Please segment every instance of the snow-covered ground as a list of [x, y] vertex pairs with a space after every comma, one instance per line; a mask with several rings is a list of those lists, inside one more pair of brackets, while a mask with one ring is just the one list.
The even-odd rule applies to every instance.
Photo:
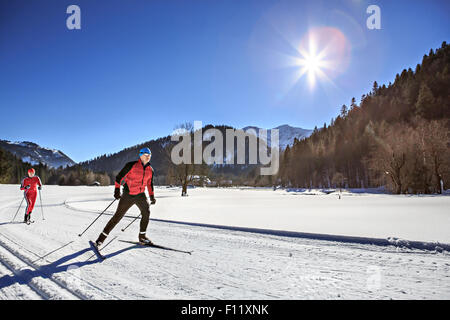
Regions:
[[[10, 223], [22, 198], [18, 186], [0, 185], [0, 298], [7, 299], [310, 299], [450, 299], [450, 254], [444, 250], [421, 250], [410, 247], [375, 245], [332, 240], [334, 235], [383, 239], [393, 237], [414, 241], [450, 243], [450, 196], [400, 196], [359, 193], [344, 193], [340, 201], [335, 193], [327, 195], [318, 191], [290, 192], [285, 190], [253, 189], [189, 189], [189, 196], [181, 198], [179, 188], [155, 188], [157, 203], [151, 207], [151, 218], [147, 234], [155, 243], [182, 250], [192, 251], [191, 255], [184, 253], [154, 248], [139, 247], [119, 240], [137, 241], [138, 222], [124, 232], [119, 231], [139, 212], [133, 207], [106, 241], [115, 239], [102, 250], [107, 260], [98, 262], [86, 240], [96, 238], [114, 211], [116, 203], [81, 237], [77, 237], [112, 200], [113, 187], [69, 187], [45, 186], [42, 192], [45, 220], [41, 220], [41, 209], [38, 202], [33, 214], [36, 222], [30, 226], [20, 223]], [[330, 240], [316, 240], [312, 234], [328, 235]], [[252, 232], [246, 232], [244, 228], [265, 229]], [[206, 227], [200, 224], [219, 225], [223, 228]], [[19, 222], [23, 217], [22, 209], [15, 220]], [[292, 231], [284, 236], [279, 231]], [[302, 233], [309, 233], [309, 237], [301, 237]]]

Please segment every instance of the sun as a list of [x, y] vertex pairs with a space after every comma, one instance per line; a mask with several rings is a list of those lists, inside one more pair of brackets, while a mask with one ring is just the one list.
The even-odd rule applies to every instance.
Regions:
[[322, 57], [321, 57], [313, 52], [309, 52], [311, 53], [307, 54], [305, 58], [304, 57], [303, 67], [308, 75], [308, 79], [310, 86], [314, 86], [317, 77], [322, 75], [323, 74], [323, 70], [321, 69], [325, 67], [325, 62]]
[[318, 81], [332, 83], [332, 79], [345, 70], [349, 60], [349, 53], [350, 47], [348, 42], [342, 32], [334, 28], [326, 27], [320, 28], [313, 28], [303, 37], [297, 49], [298, 55], [295, 59], [295, 65], [298, 67], [297, 80], [306, 75], [310, 89], [313, 89]]
[[322, 60], [317, 56], [311, 56], [313, 55], [306, 57], [304, 66], [310, 74], [311, 73], [315, 73], [319, 71], [322, 63]]
[[297, 60], [297, 63], [300, 68], [300, 77], [307, 74], [309, 84], [311, 88], [315, 86], [316, 80], [318, 77], [321, 78], [325, 75], [324, 70], [327, 66], [327, 62], [324, 58], [323, 51], [318, 53], [316, 52], [315, 48], [312, 44], [308, 51], [300, 50], [300, 53], [302, 57]]

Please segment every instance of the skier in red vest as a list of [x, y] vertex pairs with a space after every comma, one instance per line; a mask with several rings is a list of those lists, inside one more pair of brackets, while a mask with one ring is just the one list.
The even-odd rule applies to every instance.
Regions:
[[[118, 206], [116, 212], [107, 224], [95, 243], [97, 247], [101, 246], [108, 235], [122, 218], [131, 206], [137, 205], [141, 212], [140, 232], [138, 237], [139, 243], [146, 245], [151, 245], [152, 243], [146, 236], [146, 231], [149, 221], [150, 214], [148, 201], [145, 192], [146, 186], [150, 197], [151, 204], [155, 204], [153, 181], [154, 171], [150, 165], [151, 153], [149, 148], [140, 149], [139, 160], [127, 163], [116, 177], [114, 197], [119, 200]], [[120, 194], [120, 186], [123, 185], [123, 195]]]
[[24, 218], [24, 223], [31, 224], [31, 214], [33, 210], [36, 201], [37, 195], [37, 189], [41, 190], [42, 186], [41, 179], [37, 176], [35, 176], [35, 170], [32, 168], [28, 170], [28, 176], [22, 180], [20, 190], [24, 190], [24, 196], [27, 202], [27, 205]]

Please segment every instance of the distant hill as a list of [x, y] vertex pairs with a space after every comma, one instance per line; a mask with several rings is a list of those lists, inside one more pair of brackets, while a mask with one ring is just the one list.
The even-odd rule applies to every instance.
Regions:
[[169, 136], [168, 136], [154, 140], [150, 140], [137, 145], [132, 146], [115, 153], [102, 155], [90, 160], [78, 163], [85, 168], [97, 172], [107, 172], [113, 179], [126, 163], [135, 160], [139, 157], [138, 153], [141, 148], [148, 147], [152, 150], [152, 167], [156, 168], [156, 176], [163, 174], [167, 171], [167, 156], [164, 147], [169, 143], [171, 143]]
[[6, 140], [0, 140], [0, 148], [1, 148], [13, 154], [18, 158], [25, 162], [35, 165], [41, 163], [49, 167], [55, 168], [71, 166], [77, 164], [75, 162], [61, 151], [60, 150], [45, 148], [40, 146], [35, 143], [27, 141], [19, 142], [13, 142]]
[[[152, 151], [152, 165], [155, 169], [155, 176], [159, 183], [164, 183], [164, 178], [167, 173], [170, 157], [165, 149], [170, 144], [175, 144], [170, 139], [170, 135], [156, 139], [150, 140], [134, 146], [129, 147], [113, 154], [103, 155], [90, 160], [79, 163], [84, 168], [97, 172], [108, 172], [112, 178], [116, 175], [126, 162], [132, 161], [138, 159], [138, 150], [144, 147], [149, 147]], [[287, 145], [292, 145], [296, 139], [301, 140], [310, 136], [313, 130], [292, 127], [286, 124], [275, 128], [280, 130], [279, 134], [280, 142], [280, 148], [285, 149]], [[229, 165], [226, 164], [210, 166], [212, 173], [236, 176], [240, 176], [247, 173], [255, 167], [254, 165]], [[225, 129], [232, 129], [232, 127], [224, 125], [212, 126], [214, 125], [206, 125], [203, 129], [203, 133], [210, 128], [215, 128], [221, 131], [226, 139]], [[258, 133], [261, 128], [248, 126], [242, 129], [245, 130], [252, 128]], [[270, 145], [270, 128], [268, 134], [269, 140], [268, 144]], [[248, 161], [248, 155], [246, 152], [246, 164]], [[227, 143], [224, 140], [224, 149]], [[224, 151], [224, 157], [226, 157], [225, 149]]]

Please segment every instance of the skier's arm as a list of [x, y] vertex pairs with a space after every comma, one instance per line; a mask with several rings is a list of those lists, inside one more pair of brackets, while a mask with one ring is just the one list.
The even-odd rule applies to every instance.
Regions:
[[38, 187], [39, 185], [38, 189], [41, 190], [42, 184], [40, 177], [36, 176], [38, 180]]
[[120, 188], [122, 179], [126, 176], [131, 169], [135, 163], [136, 162], [128, 162], [122, 169], [118, 174], [116, 177], [115, 184], [115, 188]]
[[21, 183], [20, 190], [24, 190], [28, 189], [29, 185], [25, 186], [24, 183], [24, 182], [26, 178], [24, 178]]
[[152, 176], [150, 180], [148, 181], [147, 188], [148, 190], [151, 203], [151, 204], [155, 204], [156, 202], [156, 200], [154, 196], [154, 188], [153, 184], [154, 172], [153, 168], [151, 168], [152, 170]]
[[149, 180], [147, 184], [147, 188], [149, 193], [149, 196], [154, 196], [154, 187], [153, 185], [154, 171], [152, 167], [152, 176], [150, 180]]

